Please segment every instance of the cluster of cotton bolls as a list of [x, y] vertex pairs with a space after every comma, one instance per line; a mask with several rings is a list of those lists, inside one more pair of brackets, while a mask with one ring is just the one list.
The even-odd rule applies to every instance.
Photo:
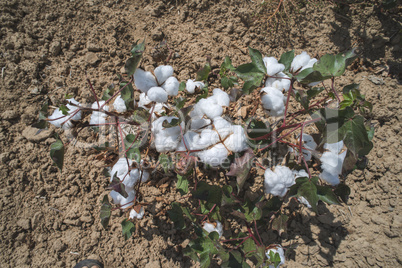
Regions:
[[[136, 192], [134, 188], [138, 181], [141, 179], [141, 182], [146, 182], [149, 178], [149, 173], [145, 171], [141, 171], [138, 169], [133, 169], [129, 170], [132, 164], [132, 160], [124, 158], [120, 158], [113, 167], [110, 173], [111, 177], [110, 181], [112, 182], [115, 175], [125, 186], [125, 190], [128, 195], [126, 198], [119, 193], [113, 190], [110, 193], [111, 198], [113, 199], [113, 203], [119, 205], [123, 209], [127, 208], [133, 205], [134, 197], [135, 199]], [[130, 218], [141, 218], [145, 213], [142, 207], [138, 214], [133, 208], [130, 212]]]
[[[48, 121], [56, 127], [61, 127], [65, 130], [70, 129], [73, 125], [74, 124], [70, 121], [72, 120], [77, 121], [77, 120], [81, 120], [82, 115], [81, 111], [76, 112], [77, 108], [78, 110], [79, 108], [70, 104], [65, 105], [69, 110], [68, 109], [68, 114], [66, 117], [59, 108], [55, 109], [52, 115], [50, 116], [49, 117], [50, 121]], [[71, 98], [66, 100], [68, 101], [68, 102], [79, 106], [81, 104], [74, 99], [75, 98]]]
[[[285, 70], [285, 66], [277, 61], [277, 59], [273, 57], [264, 57], [263, 60], [265, 66], [267, 70], [267, 74], [269, 77], [265, 83], [265, 87], [261, 89], [262, 96], [261, 97], [261, 101], [264, 109], [268, 111], [271, 116], [282, 116], [285, 111], [285, 103], [286, 99], [283, 93], [289, 90], [291, 85], [291, 81], [289, 77], [283, 71]], [[290, 71], [292, 73], [297, 73], [307, 68], [312, 67], [317, 60], [316, 58], [311, 59], [309, 55], [305, 52], [300, 53], [302, 54], [296, 56], [293, 60], [291, 64]]]
[[219, 238], [222, 237], [223, 233], [223, 225], [218, 221], [214, 222], [216, 223], [205, 222], [203, 225], [203, 229], [209, 233], [213, 232], [217, 232], [219, 236]]
[[303, 177], [308, 177], [307, 171], [303, 170], [298, 170], [300, 171], [292, 170], [285, 166], [279, 166], [279, 165], [275, 167], [274, 172], [270, 169], [266, 169], [264, 176], [264, 189], [265, 193], [270, 194], [277, 196], [284, 197], [287, 192], [291, 186], [295, 184], [296, 178]]

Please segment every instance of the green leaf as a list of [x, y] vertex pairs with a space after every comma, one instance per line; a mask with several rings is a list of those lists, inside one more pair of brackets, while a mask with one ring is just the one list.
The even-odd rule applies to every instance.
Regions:
[[271, 250], [269, 253], [269, 260], [271, 264], [274, 264], [272, 265], [276, 268], [279, 267], [280, 262], [281, 264], [281, 259], [279, 253], [275, 253], [275, 252]]
[[177, 174], [178, 181], [177, 182], [176, 187], [181, 194], [182, 195], [184, 195], [188, 193], [189, 189], [189, 182], [185, 176], [180, 176], [182, 175]]
[[198, 199], [206, 201], [210, 203], [219, 205], [221, 203], [222, 193], [221, 188], [218, 186], [214, 185], [210, 185], [204, 181], [200, 181], [197, 185], [197, 189], [194, 191], [193, 196], [194, 197]]
[[135, 121], [139, 123], [144, 123], [148, 122], [148, 118], [150, 117], [150, 112], [144, 108], [140, 107], [137, 107], [134, 112], [132, 116], [132, 119]]
[[320, 59], [313, 67], [314, 70], [319, 72], [322, 76], [327, 77], [335, 77], [340, 76], [344, 73], [347, 66], [356, 59], [357, 55], [355, 54], [354, 49], [353, 49], [344, 53], [340, 53], [336, 55], [333, 55], [327, 54], [321, 57]]
[[133, 235], [131, 234], [135, 232], [135, 227], [134, 223], [133, 223], [129, 220], [128, 219], [124, 219], [121, 224], [122, 228], [122, 232], [125, 239], [126, 240], [127, 240]]
[[107, 228], [111, 215], [111, 209], [112, 207], [108, 199], [108, 195], [105, 195], [103, 199], [102, 205], [100, 211], [100, 215], [101, 223], [104, 229], [108, 229]]
[[329, 204], [333, 204], [340, 205], [340, 204], [336, 196], [332, 190], [329, 186], [324, 186], [316, 185], [317, 189], [317, 193], [319, 200], [320, 200]]
[[262, 84], [262, 81], [265, 76], [265, 72], [261, 72], [253, 63], [248, 63], [246, 64], [240, 65], [240, 66], [236, 68], [235, 72], [241, 79], [245, 81], [245, 82], [242, 89], [245, 94], [249, 94], [252, 90], [258, 87]]
[[335, 194], [341, 198], [343, 202], [347, 203], [348, 198], [351, 192], [350, 188], [346, 185], [342, 183], [341, 183], [337, 185], [334, 191]]
[[351, 91], [358, 90], [360, 85], [361, 84], [357, 84], [353, 83], [353, 84], [348, 85], [343, 88], [342, 93], [346, 95], [350, 93]]
[[310, 83], [323, 81], [327, 79], [331, 78], [331, 76], [323, 76], [320, 72], [315, 70], [312, 68], [307, 68], [303, 70], [300, 73], [295, 76], [294, 76], [300, 83], [304, 84], [308, 84]]
[[117, 170], [113, 176], [111, 184], [110, 183], [109, 188], [117, 192], [125, 198], [129, 197], [125, 189], [125, 186], [120, 180], [117, 176]]
[[228, 70], [233, 71], [235, 70], [235, 68], [232, 64], [232, 62], [230, 58], [231, 57], [226, 56], [223, 63], [222, 62], [221, 68], [221, 72], [223, 69], [223, 72]]
[[40, 129], [46, 129], [48, 125], [48, 122], [46, 121], [47, 117], [48, 107], [48, 103], [49, 102], [45, 101], [42, 106], [39, 112], [39, 118], [37, 122], [33, 124], [33, 127]]
[[135, 72], [138, 65], [141, 60], [143, 53], [145, 49], [145, 39], [142, 43], [138, 44], [137, 45], [138, 41], [135, 43], [131, 51], [132, 56], [126, 61], [125, 66], [125, 70], [129, 77], [133, 75]]
[[245, 253], [245, 257], [250, 257], [254, 255], [254, 251], [256, 251], [257, 246], [252, 238], [247, 238], [245, 242], [243, 244], [243, 252]]
[[179, 85], [179, 91], [184, 91], [186, 87], [186, 82], [182, 81]]
[[319, 199], [317, 193], [317, 188], [315, 184], [310, 181], [306, 181], [298, 188], [298, 192], [297, 194], [298, 196], [302, 196], [308, 201], [311, 206], [313, 210], [313, 211], [317, 212], [317, 204]]
[[208, 96], [208, 85], [206, 82], [204, 88], [202, 88], [202, 91], [203, 93], [197, 96], [196, 99], [196, 104], [200, 99], [205, 98], [209, 97]]
[[161, 153], [158, 160], [160, 165], [161, 165], [166, 175], [169, 171], [169, 170], [173, 168], [173, 163], [171, 157], [169, 155], [162, 153]]
[[103, 100], [107, 101], [108, 100], [112, 97], [114, 93], [115, 85], [113, 82], [112, 84], [110, 84], [104, 92], [102, 97], [102, 101]]
[[64, 105], [60, 105], [60, 106], [59, 108], [63, 115], [68, 116], [69, 114], [69, 109], [68, 107]]
[[295, 180], [295, 184], [291, 186], [288, 192], [289, 197], [296, 196], [301, 185], [309, 180], [307, 177], [300, 177]]
[[223, 268], [247, 268], [251, 267], [246, 263], [246, 261], [242, 256], [242, 254], [238, 251], [234, 250], [229, 252], [229, 259], [223, 262], [221, 266]]
[[186, 228], [185, 227], [184, 219], [183, 215], [183, 211], [180, 204], [176, 202], [173, 202], [171, 205], [172, 207], [173, 208], [168, 211], [169, 218], [173, 221], [175, 229], [179, 229], [178, 230]]
[[361, 115], [357, 115], [352, 119], [347, 120], [342, 126], [339, 130], [340, 135], [343, 139], [344, 143], [348, 149], [352, 151], [355, 155], [362, 156], [366, 155], [370, 152], [373, 147], [373, 143], [369, 139], [364, 123], [364, 119]]
[[200, 255], [200, 264], [201, 268], [206, 268], [210, 267], [211, 259], [210, 253], [208, 252], [202, 252]]
[[284, 71], [288, 72], [291, 66], [291, 64], [295, 56], [294, 55], [294, 50], [292, 50], [287, 52], [286, 52], [282, 54], [280, 59], [281, 60], [277, 61], [285, 66], [285, 70]]
[[208, 62], [204, 65], [205, 66], [198, 71], [197, 70], [196, 77], [196, 81], [206, 81], [208, 78], [209, 74], [211, 71], [211, 67], [209, 62]]
[[261, 73], [266, 74], [267, 71], [265, 65], [263, 61], [262, 54], [257, 50], [250, 47], [248, 47], [250, 56], [253, 64]]
[[126, 151], [127, 158], [128, 158], [137, 162], [138, 163], [142, 162], [141, 161], [141, 154], [139, 148], [139, 144], [140, 142], [135, 140], [136, 138], [136, 136], [132, 134], [128, 134], [124, 139], [124, 140]]
[[287, 228], [288, 216], [283, 214], [280, 214], [273, 220], [272, 225], [272, 229], [278, 231], [279, 235], [280, 234], [283, 232], [287, 233]]
[[56, 137], [56, 141], [50, 145], [50, 156], [51, 158], [59, 169], [62, 171], [64, 160], [64, 154], [65, 150], [64, 145], [62, 141]]
[[222, 201], [221, 206], [233, 204], [235, 201], [235, 199], [232, 194], [233, 192], [233, 188], [229, 185], [226, 185], [222, 186]]
[[120, 84], [120, 88], [124, 87], [124, 88], [121, 92], [121, 97], [125, 102], [127, 109], [133, 109], [134, 107], [134, 89], [132, 83], [131, 83], [127, 85], [127, 82], [121, 82]]
[[167, 128], [175, 127], [180, 125], [181, 121], [180, 119], [174, 118], [169, 122], [168, 120], [164, 120], [162, 123], [162, 127]]
[[188, 99], [181, 97], [179, 97], [175, 99], [175, 106], [178, 110], [179, 109], [183, 108], [187, 100]]

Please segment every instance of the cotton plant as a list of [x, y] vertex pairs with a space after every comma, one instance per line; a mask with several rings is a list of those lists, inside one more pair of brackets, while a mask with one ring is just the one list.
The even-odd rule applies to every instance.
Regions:
[[[106, 229], [114, 209], [120, 209], [125, 218], [121, 223], [123, 235], [128, 240], [147, 213], [152, 212], [144, 201], [144, 196], [150, 193], [143, 188], [145, 182], [157, 180], [165, 175], [181, 196], [160, 210], [167, 213], [175, 229], [189, 234], [193, 237], [183, 253], [207, 268], [213, 259], [220, 258], [222, 267], [243, 267], [252, 262], [255, 267], [285, 265], [284, 249], [279, 245], [266, 246], [267, 240], [259, 234], [269, 227], [281, 233], [288, 220], [289, 199], [296, 200], [317, 213], [318, 203], [339, 204], [346, 199], [350, 188], [339, 179], [364, 159], [372, 147], [370, 129], [362, 109], [370, 106], [361, 107], [363, 97], [355, 84], [342, 88], [343, 96], [339, 96], [334, 79], [342, 74], [355, 57], [354, 51], [336, 55], [326, 55], [317, 60], [311, 57], [305, 52], [295, 56], [294, 51], [288, 51], [279, 58], [265, 57], [257, 50], [249, 48], [251, 61], [234, 67], [229, 57], [225, 58], [220, 71], [212, 70], [209, 62], [196, 74], [197, 80], [182, 81], [179, 88], [183, 89], [178, 98], [179, 81], [174, 77], [173, 67], [169, 65], [157, 66], [152, 73], [138, 68], [145, 46], [143, 42], [134, 46], [125, 65], [126, 75], [122, 78], [116, 91], [105, 91], [101, 100], [90, 83], [90, 88], [95, 99], [94, 103], [80, 104], [70, 97], [47, 119], [47, 104], [42, 107], [39, 121], [35, 126], [47, 127], [49, 123], [64, 128], [107, 125], [112, 130], [110, 136], [118, 141], [115, 153], [110, 153], [111, 146], [107, 143], [96, 148], [107, 162], [116, 161], [110, 170], [108, 194], [104, 195], [100, 212], [101, 223]], [[65, 144], [59, 136], [51, 146], [50, 154], [60, 171], [63, 167]], [[252, 94], [246, 119], [234, 118], [233, 108], [240, 106], [235, 101], [244, 101], [247, 94]], [[255, 182], [258, 169], [264, 170], [262, 189], [255, 191]], [[345, 141], [334, 144], [320, 144], [341, 132]], [[282, 162], [274, 167], [266, 166], [268, 155], [274, 159], [277, 153]], [[242, 231], [238, 233], [228, 230], [229, 237], [223, 237], [223, 225], [227, 230], [239, 225]], [[335, 121], [338, 128], [335, 133], [327, 127]], [[207, 85], [217, 83], [216, 76], [221, 82], [221, 86], [211, 88]], [[323, 83], [323, 88], [310, 88], [314, 83]], [[335, 100], [339, 102], [339, 108], [327, 104]], [[231, 99], [228, 92], [242, 92]], [[135, 90], [140, 93], [138, 102], [134, 101]], [[79, 120], [86, 120], [85, 124], [72, 124]], [[158, 187], [153, 183], [147, 183], [149, 187]], [[294, 88], [295, 83], [302, 86]]]

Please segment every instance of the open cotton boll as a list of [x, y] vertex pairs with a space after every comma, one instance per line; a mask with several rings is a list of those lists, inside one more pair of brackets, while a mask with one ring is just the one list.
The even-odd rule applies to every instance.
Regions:
[[128, 208], [128, 207], [132, 205], [135, 197], [136, 192], [133, 190], [126, 193], [128, 194], [127, 198], [125, 198], [117, 192], [113, 190], [110, 193], [110, 195], [112, 199], [114, 204], [120, 205], [122, 209]]
[[264, 183], [264, 189], [265, 193], [270, 194], [277, 196], [283, 197], [291, 186], [295, 183], [295, 177], [292, 171], [288, 167], [284, 166], [276, 166], [274, 172], [270, 169], [265, 170], [264, 178], [265, 176]]
[[223, 113], [223, 111], [222, 106], [221, 106], [215, 102], [217, 101], [213, 98], [209, 98], [205, 99], [201, 99], [197, 104], [198, 108], [199, 107], [203, 114], [204, 114], [211, 119], [222, 115]]
[[[132, 159], [120, 158], [113, 167], [110, 173], [111, 175], [110, 181], [112, 182], [114, 176], [116, 173], [117, 178], [124, 184], [127, 192], [133, 190], [136, 183], [141, 179], [142, 182], [146, 182], [149, 178], [149, 173], [146, 171], [142, 172], [138, 169], [132, 169], [128, 175], [129, 167], [132, 163]], [[141, 176], [142, 173], [142, 178]]]
[[139, 212], [137, 213], [133, 208], [130, 212], [129, 218], [132, 219], [136, 218], [137, 219], [142, 219], [145, 213], [144, 209], [145, 208], [141, 207]]
[[309, 177], [308, 173], [303, 169], [302, 169], [298, 171], [294, 170], [292, 170], [293, 176], [294, 174], [295, 179], [302, 177]]
[[[169, 123], [174, 119], [179, 119], [176, 117], [163, 116], [155, 120], [152, 124], [152, 132], [155, 137], [154, 143], [155, 147], [158, 152], [166, 152], [176, 150], [177, 146], [179, 145], [180, 127], [178, 126], [168, 128], [164, 128], [162, 125], [166, 119]], [[184, 122], [181, 122], [181, 127], [184, 128]]]
[[342, 172], [342, 168], [344, 160], [346, 156], [347, 151], [345, 150], [343, 153], [339, 154], [335, 152], [329, 151], [331, 152], [324, 152], [321, 157], [320, 160], [322, 164], [321, 167], [323, 170], [319, 177], [332, 185], [336, 185], [340, 183], [339, 176]]
[[213, 91], [213, 96], [210, 97], [213, 97], [215, 99], [216, 103], [220, 105], [220, 106], [224, 106], [229, 107], [230, 101], [229, 95], [224, 91], [218, 88], [215, 88]]
[[[102, 112], [94, 111], [93, 112], [91, 115], [90, 122], [91, 125], [101, 125], [106, 123], [107, 116], [108, 115]], [[98, 104], [96, 101], [92, 104], [91, 108], [93, 109], [97, 109], [105, 103], [105, 101], [99, 101], [99, 107]], [[106, 104], [103, 108], [104, 110], [109, 111], [109, 108]]]
[[301, 71], [308, 68], [312, 68], [314, 65], [318, 60], [315, 58], [313, 58], [309, 60], [306, 65], [304, 65], [300, 71]]
[[203, 229], [209, 233], [214, 232], [214, 231], [218, 233], [219, 237], [220, 238], [223, 234], [223, 227], [221, 223], [222, 222], [217, 221], [215, 222], [216, 226], [212, 223], [206, 222], [203, 225]]
[[175, 77], [169, 77], [164, 83], [162, 86], [163, 90], [164, 88], [166, 92], [167, 92], [169, 96], [176, 96], [178, 95], [179, 85], [180, 85], [178, 81]]
[[265, 85], [265, 87], [273, 87], [279, 89], [280, 91], [285, 90], [286, 93], [289, 89], [291, 84], [291, 80], [290, 79], [287, 75], [282, 72], [280, 72], [276, 74], [275, 77], [283, 77], [281, 78], [276, 78], [270, 77], [266, 80]]
[[204, 83], [200, 81], [196, 81], [194, 80], [188, 79], [186, 83], [186, 90], [189, 94], [193, 94], [195, 93], [195, 89], [198, 88], [202, 88], [206, 85]]
[[217, 134], [216, 130], [209, 129], [205, 129], [201, 131], [200, 137], [199, 144], [203, 149], [215, 144], [216, 144], [220, 141], [218, 133]]
[[280, 116], [284, 114], [285, 109], [284, 100], [284, 96], [282, 92], [275, 88], [271, 87], [265, 87], [260, 91], [266, 93], [268, 93], [261, 96], [261, 101], [263, 105], [264, 109], [268, 110], [270, 115], [273, 116]]
[[135, 72], [134, 75], [134, 82], [137, 89], [141, 90], [141, 91], [146, 93], [149, 89], [153, 87], [157, 87], [158, 85], [154, 76], [151, 72], [147, 72], [143, 70], [138, 68]]
[[226, 137], [233, 132], [231, 132], [231, 127], [232, 127], [231, 123], [221, 117], [215, 117], [213, 120], [213, 124], [215, 128], [215, 130], [220, 134], [218, 135], [222, 138], [221, 139], [227, 138]]
[[[61, 127], [65, 130], [70, 129], [73, 125], [71, 121], [72, 120], [80, 120], [82, 116], [82, 115], [81, 111], [78, 112], [67, 121], [66, 121], [70, 116], [72, 114], [79, 108], [75, 106], [68, 104], [65, 106], [69, 109], [67, 117], [65, 116], [59, 108], [55, 109], [53, 113], [49, 118], [49, 119], [53, 119], [60, 118], [60, 119], [50, 121], [48, 122], [52, 124], [56, 127]], [[67, 99], [68, 102], [76, 105], [80, 105], [81, 104], [74, 99], [75, 98], [73, 98]]]
[[201, 162], [208, 164], [213, 167], [216, 167], [222, 164], [226, 159], [228, 155], [228, 151], [227, 150], [222, 143], [218, 143], [210, 149], [199, 152], [198, 151], [198, 156]]
[[127, 111], [127, 106], [126, 108], [125, 102], [121, 97], [121, 95], [119, 95], [115, 100], [113, 104], [113, 106], [116, 111], [120, 113], [123, 113]]
[[156, 77], [157, 81], [158, 84], [161, 85], [170, 77], [173, 75], [174, 71], [172, 66], [168, 65], [161, 65], [156, 68], [155, 67], [154, 73]]
[[[307, 134], [304, 134], [303, 132], [302, 139], [303, 143], [303, 147], [304, 147], [311, 150], [315, 150], [317, 146], [317, 145], [314, 140], [312, 136]], [[306, 161], [310, 161], [312, 157], [312, 155], [311, 151], [303, 149], [302, 150], [302, 151], [304, 158]]]
[[245, 132], [242, 126], [238, 125], [232, 125], [231, 129], [233, 133], [224, 141], [224, 143], [227, 149], [233, 152], [241, 152], [247, 149], [248, 148], [247, 139]]
[[138, 106], [143, 108], [148, 109], [146, 106], [150, 104], [152, 102], [148, 97], [146, 94], [147, 93], [141, 93], [139, 97], [139, 99]]
[[285, 69], [285, 66], [282, 64], [280, 62], [279, 64], [277, 59], [273, 57], [265, 57], [264, 56], [263, 61], [267, 70], [268, 77], [269, 76], [273, 76], [278, 73], [281, 72]]
[[198, 118], [192, 118], [190, 122], [190, 129], [192, 130], [207, 129], [207, 128], [209, 129], [213, 126], [209, 125], [211, 124], [211, 120], [210, 119]]
[[153, 87], [148, 90], [147, 95], [149, 99], [150, 100], [154, 102], [160, 102], [158, 103], [166, 102], [168, 99], [168, 94], [163, 88], [159, 87]]
[[344, 146], [344, 144], [342, 140], [341, 141], [334, 143], [325, 143], [323, 147], [325, 150], [329, 150], [331, 152], [338, 154], [340, 153]]
[[[177, 147], [177, 151], [186, 151], [186, 146], [188, 150], [201, 150], [205, 148], [206, 148], [206, 146], [202, 146], [199, 141], [200, 141], [200, 136], [198, 133], [191, 131], [189, 131], [184, 134], [179, 146]], [[185, 145], [184, 143], [185, 141]]]
[[[266, 255], [269, 261], [270, 257], [270, 255], [269, 257], [271, 250], [274, 254], [278, 253], [280, 257], [281, 261], [278, 265], [277, 267], [278, 267], [285, 264], [285, 258], [284, 251], [281, 245], [276, 245], [276, 247], [272, 248], [270, 248], [266, 253]], [[270, 263], [269, 268], [277, 268], [272, 264], [271, 265]]]
[[167, 153], [167, 152], [176, 150], [176, 149], [179, 144], [179, 135], [175, 136], [168, 136], [156, 135], [154, 140], [154, 144], [157, 151], [161, 153]]
[[306, 53], [308, 52], [303, 51], [302, 53], [294, 57], [294, 58], [291, 64], [290, 72], [299, 72], [301, 69], [302, 68], [309, 63], [310, 59], [310, 56]]

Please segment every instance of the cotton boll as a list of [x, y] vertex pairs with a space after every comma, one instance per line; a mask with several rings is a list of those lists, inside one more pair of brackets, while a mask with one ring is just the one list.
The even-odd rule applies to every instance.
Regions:
[[[321, 167], [324, 171], [320, 174], [320, 178], [326, 181], [332, 185], [336, 185], [339, 184], [339, 176], [342, 172], [342, 168], [344, 160], [346, 156], [347, 151], [345, 150], [344, 152], [340, 154], [333, 152], [324, 152], [321, 157], [320, 160], [322, 163]], [[333, 148], [336, 150], [338, 149]], [[324, 147], [325, 149], [325, 144]]]
[[132, 219], [136, 218], [137, 219], [142, 219], [145, 213], [144, 209], [145, 208], [141, 207], [139, 212], [137, 213], [133, 208], [130, 212], [129, 218]]
[[[190, 117], [194, 118], [198, 117], [199, 118], [204, 116], [204, 113], [199, 102], [193, 106], [193, 110], [190, 113]], [[200, 102], [202, 100], [201, 98]]]
[[267, 70], [268, 77], [269, 76], [273, 76], [278, 73], [283, 71], [285, 68], [286, 67], [282, 64], [278, 63], [277, 59], [273, 57], [265, 57], [264, 56], [263, 61]]
[[232, 125], [231, 129], [233, 133], [224, 141], [224, 143], [227, 149], [233, 152], [241, 152], [247, 149], [248, 148], [247, 139], [244, 129], [239, 125]]
[[[303, 146], [304, 147], [311, 150], [315, 150], [317, 146], [317, 145], [314, 140], [312, 136], [307, 134], [303, 134], [302, 136]], [[311, 151], [303, 149], [302, 148], [302, 152], [306, 161], [310, 161], [312, 157], [312, 155]]]
[[229, 95], [224, 91], [218, 88], [215, 88], [213, 91], [213, 96], [211, 97], [214, 97], [216, 101], [216, 103], [220, 105], [221, 106], [229, 107], [230, 101]]
[[216, 226], [212, 223], [206, 222], [203, 225], [203, 229], [209, 233], [214, 232], [214, 231], [218, 233], [219, 237], [220, 238], [223, 234], [223, 228], [222, 224], [218, 221], [215, 222]]
[[136, 192], [133, 190], [129, 192], [126, 193], [128, 194], [127, 198], [125, 198], [117, 192], [113, 190], [110, 193], [110, 195], [113, 201], [113, 203], [121, 206], [120, 208], [124, 209], [127, 208], [132, 205], [135, 197]]
[[163, 88], [159, 87], [153, 87], [148, 90], [147, 95], [149, 99], [150, 100], [156, 102], [161, 102], [159, 103], [166, 102], [168, 99], [168, 94]]
[[303, 169], [302, 169], [298, 171], [294, 170], [292, 171], [293, 175], [295, 178], [296, 179], [302, 177], [309, 177], [308, 173]]
[[295, 183], [295, 178], [292, 171], [287, 167], [285, 166], [276, 166], [274, 171], [273, 172], [270, 168], [266, 170], [264, 176], [265, 177], [264, 182], [264, 188], [265, 193], [270, 194], [277, 196], [283, 197], [291, 186]]
[[[170, 123], [171, 123], [173, 119], [178, 119], [177, 117], [171, 116], [163, 116], [159, 118], [152, 123], [152, 129], [151, 127], [152, 132], [156, 135], [158, 134], [162, 134], [164, 136], [176, 136], [180, 134], [180, 127], [178, 126], [168, 128], [164, 128], [163, 126], [163, 122], [166, 120]], [[184, 128], [184, 122], [181, 122], [181, 127]]]
[[156, 77], [158, 84], [161, 85], [170, 77], [173, 75], [174, 71], [172, 66], [168, 65], [162, 65], [155, 68], [154, 73]]
[[217, 132], [215, 131], [217, 130], [207, 129], [203, 129], [200, 135], [200, 139], [198, 142], [200, 147], [204, 149], [208, 147], [218, 143], [220, 140]]
[[198, 156], [201, 162], [208, 164], [213, 167], [215, 167], [221, 165], [228, 155], [228, 151], [227, 150], [222, 143], [218, 143], [210, 149], [204, 151], [198, 152]]
[[336, 143], [325, 143], [323, 147], [324, 147], [325, 150], [329, 150], [329, 151], [334, 153], [339, 154], [342, 149], [343, 149], [344, 145], [343, 141], [342, 140]]
[[291, 82], [291, 81], [289, 77], [282, 72], [280, 72], [276, 74], [275, 77], [282, 77], [280, 78], [276, 78], [270, 77], [266, 80], [265, 85], [265, 87], [273, 87], [279, 89], [280, 91], [285, 90], [286, 93], [290, 88]]
[[306, 65], [304, 65], [300, 71], [301, 71], [308, 68], [312, 68], [314, 65], [318, 60], [315, 58], [311, 58], [313, 59], [310, 59]]
[[116, 111], [120, 113], [123, 113], [127, 111], [126, 104], [125, 106], [125, 101], [122, 99], [120, 95], [115, 99], [115, 100], [113, 104], [113, 106]]
[[116, 173], [116, 175], [121, 181], [127, 173], [128, 175], [129, 167], [132, 163], [132, 160], [124, 158], [120, 158], [115, 164], [112, 169], [110, 173], [111, 175], [110, 182], [112, 182], [114, 174], [115, 175]]
[[[199, 140], [200, 142], [200, 136], [198, 133], [191, 131], [189, 131], [184, 134], [180, 144], [177, 148], [177, 151], [186, 151], [186, 146], [188, 150], [201, 150], [205, 148], [205, 147], [200, 145]], [[185, 141], [185, 145], [184, 143]]]
[[186, 91], [190, 94], [194, 94], [196, 88], [202, 88], [206, 85], [204, 83], [200, 81], [196, 81], [194, 80], [188, 79], [186, 83]]
[[139, 99], [138, 106], [143, 108], [148, 109], [146, 106], [150, 104], [152, 102], [148, 97], [146, 94], [147, 93], [141, 93], [139, 97]]
[[266, 87], [261, 90], [261, 92], [262, 92], [268, 93], [261, 96], [261, 99], [264, 109], [268, 110], [270, 115], [273, 116], [280, 116], [284, 114], [285, 109], [284, 100], [284, 96], [282, 92], [275, 88], [271, 87]]
[[223, 139], [227, 137], [231, 132], [231, 127], [232, 127], [231, 123], [221, 117], [215, 117], [213, 120], [213, 124], [215, 129], [219, 134], [219, 136]]
[[203, 114], [204, 114], [211, 119], [222, 115], [223, 114], [223, 110], [221, 106], [218, 104], [217, 104], [215, 99], [211, 98], [206, 98], [208, 99], [201, 99], [197, 104], [201, 110]]
[[164, 88], [166, 92], [167, 92], [169, 96], [176, 96], [178, 95], [179, 85], [180, 85], [178, 81], [175, 77], [169, 77], [162, 86], [163, 90]]
[[146, 93], [149, 89], [153, 87], [157, 87], [158, 85], [154, 76], [151, 72], [146, 72], [143, 70], [138, 68], [135, 72], [134, 75], [134, 82], [137, 89], [141, 90], [141, 91]]
[[[172, 117], [164, 116], [159, 118], [152, 123], [152, 131], [155, 137], [154, 143], [155, 147], [158, 152], [165, 152], [177, 150], [176, 149], [179, 144], [180, 138], [180, 126], [174, 126], [176, 127], [165, 128], [162, 126], [164, 121], [166, 120], [170, 123], [174, 119], [179, 119], [176, 117]], [[181, 127], [184, 128], [184, 122], [182, 122]]]
[[328, 172], [324, 170], [319, 176], [321, 179], [325, 181], [334, 186], [339, 184], [340, 182], [339, 175], [337, 174], [333, 174]]
[[290, 72], [294, 73], [295, 72], [299, 72], [301, 68], [308, 64], [310, 60], [310, 56], [305, 52], [303, 51], [302, 53], [296, 56], [293, 60], [291, 64]]
[[[66, 106], [69, 110], [68, 109], [68, 114], [66, 117], [59, 108], [55, 109], [55, 110], [51, 116], [49, 116], [49, 119], [53, 119], [60, 118], [60, 119], [49, 121], [52, 124], [56, 127], [61, 127], [65, 130], [70, 129], [73, 125], [71, 121], [72, 120], [80, 120], [82, 116], [82, 115], [81, 111], [77, 112], [75, 115], [70, 118], [71, 115], [79, 108], [75, 106], [68, 104]], [[67, 99], [68, 102], [76, 105], [80, 105], [81, 104], [74, 99], [72, 98], [69, 99]], [[67, 121], [65, 120], [70, 119]]]
[[[93, 112], [91, 115], [90, 122], [91, 125], [101, 125], [106, 123], [107, 116], [108, 115], [102, 112], [94, 111]], [[91, 107], [93, 109], [97, 109], [105, 103], [105, 101], [99, 101], [99, 107], [97, 102], [94, 102]], [[109, 110], [109, 108], [106, 104], [104, 107], [103, 105], [103, 109], [107, 111]]]
[[210, 123], [211, 125], [211, 121], [210, 119], [198, 118], [192, 118], [190, 122], [190, 129], [193, 130], [197, 130], [202, 129], [211, 128]]
[[[285, 264], [285, 258], [284, 251], [281, 245], [277, 245], [273, 248], [271, 248], [265, 253], [269, 261], [270, 257], [270, 252], [273, 252], [274, 254], [278, 253], [280, 257], [281, 261], [278, 265], [277, 267], [278, 267]], [[277, 268], [272, 264], [271, 264], [267, 267], [272, 268]]]

